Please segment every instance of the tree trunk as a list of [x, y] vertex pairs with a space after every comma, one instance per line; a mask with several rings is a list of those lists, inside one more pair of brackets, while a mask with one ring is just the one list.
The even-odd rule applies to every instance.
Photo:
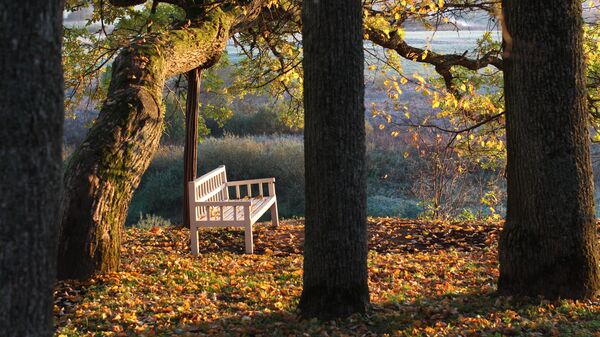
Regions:
[[52, 292], [55, 278], [57, 221], [62, 175], [62, 125], [64, 118], [61, 52], [63, 2], [58, 0], [0, 1], [0, 72], [3, 76], [0, 85], [0, 336], [49, 336], [53, 335]]
[[193, 69], [187, 73], [188, 85], [186, 103], [186, 142], [184, 148], [184, 155], [183, 204], [183, 222], [185, 227], [190, 227], [190, 216], [188, 204], [189, 204], [188, 182], [192, 181], [196, 178], [197, 172], [198, 116], [198, 100], [200, 87], [201, 69]]
[[299, 307], [304, 318], [315, 317], [326, 320], [365, 311], [369, 303], [367, 276], [366, 187], [364, 103], [364, 58], [362, 46], [362, 17], [361, 0], [352, 0], [346, 2], [324, 1], [304, 1], [302, 9], [304, 61], [305, 155], [306, 187], [306, 211], [304, 259], [304, 285]]
[[167, 78], [197, 68], [208, 68], [219, 58], [225, 46], [233, 20], [233, 15], [217, 8], [202, 17], [202, 22], [193, 22], [190, 27], [149, 35], [121, 51], [113, 64], [112, 78], [107, 98], [95, 123], [88, 133], [87, 137], [70, 158], [65, 175], [65, 197], [63, 201], [62, 226], [59, 248], [58, 278], [63, 279], [72, 278], [85, 279], [98, 272], [116, 271], [120, 260], [121, 232], [132, 194], [158, 147], [163, 125], [162, 91]]
[[548, 298], [587, 298], [596, 294], [600, 285], [597, 253], [592, 174], [590, 157], [582, 39], [582, 17], [581, 0], [554, 1], [551, 6], [545, 0], [504, 0], [505, 84], [508, 162], [507, 169], [508, 208], [505, 227], [500, 239], [499, 254], [500, 266], [499, 293], [534, 296], [542, 295]]

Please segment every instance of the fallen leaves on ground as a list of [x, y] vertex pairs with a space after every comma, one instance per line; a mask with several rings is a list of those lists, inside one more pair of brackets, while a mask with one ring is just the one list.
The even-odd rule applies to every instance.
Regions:
[[201, 232], [201, 256], [195, 257], [189, 253], [189, 231], [181, 228], [125, 229], [121, 272], [98, 276], [86, 282], [67, 281], [56, 284], [54, 313], [58, 336], [352, 336], [600, 336], [600, 301], [548, 301], [536, 299], [518, 301], [493, 295], [498, 271], [496, 253], [500, 224], [475, 223], [471, 224], [447, 223], [381, 218], [369, 220], [369, 280], [373, 309], [366, 315], [356, 315], [344, 320], [325, 322], [299, 320], [295, 311], [302, 284], [302, 264], [303, 220], [286, 220], [277, 228], [264, 225], [255, 228], [256, 255], [242, 255], [244, 248], [243, 231], [234, 229], [209, 230]]

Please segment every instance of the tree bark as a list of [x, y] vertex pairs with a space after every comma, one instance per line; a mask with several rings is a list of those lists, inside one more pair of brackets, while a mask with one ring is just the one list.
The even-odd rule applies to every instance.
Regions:
[[364, 58], [362, 44], [363, 34], [361, 0], [352, 0], [344, 2], [324, 1], [304, 1], [302, 10], [304, 61], [305, 157], [306, 191], [304, 266], [304, 285], [299, 307], [304, 318], [315, 317], [326, 320], [364, 312], [369, 304], [369, 295], [367, 279], [366, 186], [364, 103]]
[[594, 208], [592, 175], [587, 124], [587, 111], [582, 43], [582, 9], [580, 0], [554, 1], [551, 6], [544, 0], [503, 0], [506, 116], [507, 122], [507, 188], [508, 195], [507, 216], [499, 247], [500, 275], [498, 287], [500, 293], [533, 296], [542, 295], [548, 298], [589, 298], [596, 294], [600, 286]]
[[210, 67], [220, 56], [225, 46], [233, 20], [234, 14], [216, 8], [202, 16], [202, 22], [193, 22], [190, 26], [162, 33], [150, 34], [121, 51], [113, 64], [112, 78], [107, 98], [94, 125], [83, 142], [70, 158], [65, 175], [65, 195], [62, 206], [62, 227], [59, 246], [58, 277], [62, 279], [74, 278], [85, 279], [98, 272], [117, 271], [120, 258], [121, 232], [132, 194], [158, 147], [163, 125], [162, 91], [167, 78], [193, 69]]
[[3, 76], [0, 85], [0, 336], [49, 336], [53, 335], [52, 293], [55, 277], [57, 220], [62, 176], [62, 126], [64, 118], [63, 95], [63, 78], [61, 56], [63, 2], [58, 0], [0, 1], [0, 72]]
[[188, 85], [186, 103], [186, 142], [184, 148], [184, 156], [183, 203], [183, 218], [184, 226], [190, 228], [190, 223], [189, 202], [188, 183], [196, 178], [197, 173], [198, 129], [198, 100], [200, 87], [201, 71], [198, 69], [193, 69], [187, 73]]

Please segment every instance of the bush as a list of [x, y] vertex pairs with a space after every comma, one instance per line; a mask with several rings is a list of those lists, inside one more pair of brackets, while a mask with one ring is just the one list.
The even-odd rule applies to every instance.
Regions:
[[403, 151], [398, 151], [394, 149], [387, 149], [370, 145], [367, 148], [368, 195], [383, 195], [391, 197], [405, 197], [411, 194], [411, 190], [413, 183], [412, 175], [418, 170], [417, 165], [413, 157], [404, 158]]
[[[280, 217], [286, 218], [304, 215], [304, 164], [303, 139], [299, 136], [268, 136], [240, 137], [228, 135], [222, 138], [208, 138], [199, 145], [198, 176], [223, 165], [227, 166], [228, 181], [268, 177], [275, 177]], [[415, 201], [410, 200], [410, 177], [408, 173], [415, 164], [409, 159], [404, 158], [401, 151], [393, 147], [388, 148], [368, 146], [369, 203], [368, 214], [372, 216], [395, 216], [415, 218], [422, 211]], [[180, 224], [182, 220], [183, 171], [182, 166], [183, 146], [163, 146], [158, 151], [133, 198], [130, 208], [128, 219], [129, 224], [135, 223], [142, 214], [154, 214]]]
[[[183, 144], [185, 141], [185, 112], [178, 106], [179, 102], [172, 95], [168, 95], [165, 99], [165, 105], [164, 128], [161, 140], [161, 144]], [[183, 103], [185, 103], [184, 99]]]
[[183, 202], [182, 198], [183, 188], [183, 176], [182, 155], [179, 158], [171, 163], [172, 165], [160, 170], [155, 169], [145, 174], [138, 189], [133, 196], [128, 215], [127, 223], [131, 224], [138, 219], [144, 214], [154, 214], [171, 220], [175, 222], [181, 223], [182, 217], [182, 208]]
[[383, 217], [387, 216], [391, 217], [412, 218], [417, 218], [423, 209], [419, 206], [417, 201], [399, 198], [392, 198], [379, 195], [369, 196], [367, 200], [367, 212], [369, 216], [379, 217]]
[[144, 218], [144, 216], [140, 216], [139, 221], [133, 226], [135, 227], [142, 228], [163, 227], [167, 227], [172, 226], [172, 225], [170, 221], [159, 216], [147, 214]]
[[245, 137], [227, 136], [223, 138], [215, 138], [207, 139], [199, 148], [199, 174], [203, 174], [222, 164], [227, 167], [228, 181], [257, 178], [276, 177], [276, 192], [278, 196], [278, 204], [280, 216], [285, 217], [299, 216], [304, 214], [304, 158], [302, 138], [295, 136], [287, 136], [271, 137], [267, 136], [253, 137]]
[[[227, 166], [228, 181], [268, 177], [275, 177], [280, 217], [300, 216], [304, 214], [304, 176], [303, 145], [300, 137], [241, 137], [228, 136], [223, 138], [209, 138], [199, 145], [198, 176], [208, 172], [221, 165]], [[183, 170], [182, 166], [183, 148], [174, 146], [160, 148], [153, 160], [131, 202], [127, 223], [132, 224], [143, 214], [151, 213], [170, 219], [174, 222], [181, 223], [182, 219]]]
[[260, 106], [256, 112], [248, 113], [244, 113], [238, 112], [226, 123], [222, 129], [224, 133], [240, 136], [257, 135], [291, 134], [300, 132], [302, 131], [288, 126], [281, 120], [277, 111], [269, 106]]

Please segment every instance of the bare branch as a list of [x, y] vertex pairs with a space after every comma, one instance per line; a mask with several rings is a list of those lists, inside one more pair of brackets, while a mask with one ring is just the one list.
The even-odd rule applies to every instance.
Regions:
[[436, 129], [443, 132], [452, 134], [457, 135], [463, 133], [472, 131], [486, 124], [498, 119], [506, 113], [504, 111], [497, 114], [492, 115], [479, 122], [467, 127], [460, 129], [455, 129], [455, 130], [442, 127], [435, 124], [426, 124], [404, 123], [400, 123], [392, 121], [391, 124], [402, 127], [414, 127], [421, 128], [419, 127]]

